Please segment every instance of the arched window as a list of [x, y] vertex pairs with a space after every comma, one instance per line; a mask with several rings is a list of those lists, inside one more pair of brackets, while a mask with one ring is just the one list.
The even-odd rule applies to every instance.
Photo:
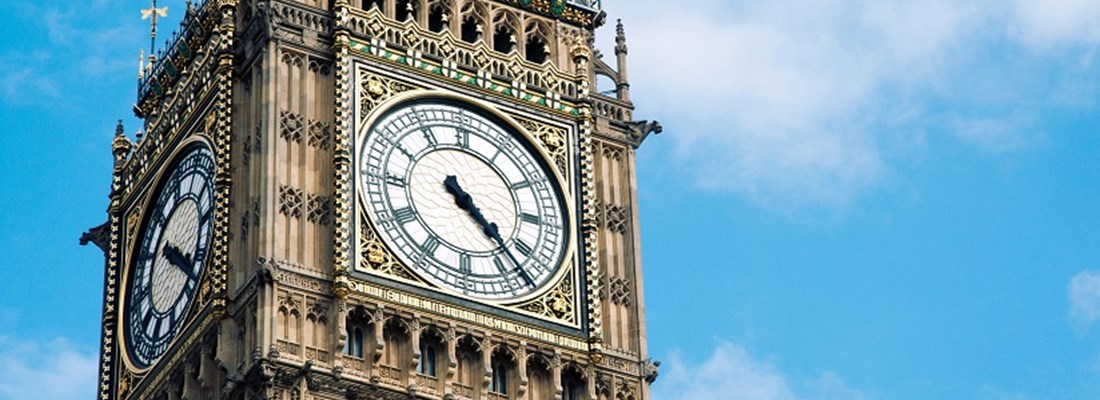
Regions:
[[372, 323], [366, 311], [360, 307], [355, 307], [347, 314], [346, 321], [346, 334], [347, 338], [344, 344], [343, 353], [347, 355], [359, 358], [363, 358], [365, 353], [374, 350], [368, 347], [373, 339], [373, 332]]
[[376, 8], [380, 10], [380, 11], [384, 10], [383, 4], [383, 0], [364, 0], [362, 5], [362, 9], [366, 10], [370, 10]]
[[513, 33], [507, 26], [500, 26], [495, 30], [493, 38], [493, 49], [502, 53], [510, 53], [514, 48], [516, 41], [515, 35]]
[[420, 361], [417, 366], [417, 373], [434, 377], [437, 376], [436, 368], [437, 354], [435, 346], [428, 341], [422, 340], [420, 344]]
[[569, 365], [562, 369], [561, 376], [562, 400], [587, 400], [586, 392], [587, 385], [583, 375], [574, 365]]
[[396, 5], [395, 13], [396, 13], [395, 17], [398, 21], [403, 22], [408, 20], [415, 19], [416, 13], [416, 5], [414, 1], [410, 0], [399, 0]]
[[507, 394], [507, 373], [505, 364], [498, 362], [494, 362], [493, 365], [491, 386], [490, 387], [490, 391], [502, 394]]
[[529, 398], [534, 399], [550, 399], [554, 398], [554, 392], [551, 367], [546, 359], [543, 355], [533, 355], [528, 359], [527, 368], [528, 388]]
[[541, 64], [547, 60], [548, 52], [546, 45], [538, 36], [531, 36], [526, 40], [525, 53], [525, 59], [537, 64]]
[[466, 42], [471, 43], [475, 43], [481, 38], [482, 30], [480, 23], [478, 23], [477, 19], [471, 16], [464, 19], [461, 28], [461, 39]]
[[347, 328], [347, 340], [344, 347], [344, 353], [356, 357], [363, 358], [363, 332], [361, 327], [357, 326], [349, 326]]
[[513, 364], [510, 360], [506, 352], [499, 350], [491, 356], [491, 363], [492, 377], [489, 388], [491, 392], [507, 395], [509, 392], [509, 378], [513, 368]]
[[428, 17], [428, 28], [433, 32], [442, 32], [447, 27], [448, 17], [445, 12], [444, 7], [438, 5], [431, 8]]

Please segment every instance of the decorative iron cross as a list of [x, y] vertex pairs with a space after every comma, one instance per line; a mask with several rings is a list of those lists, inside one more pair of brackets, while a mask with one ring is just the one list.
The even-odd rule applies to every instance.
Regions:
[[155, 49], [155, 40], [157, 32], [157, 25], [158, 17], [166, 17], [168, 8], [167, 6], [157, 8], [157, 0], [151, 0], [151, 5], [149, 9], [142, 9], [141, 12], [143, 20], [147, 19], [151, 19], [151, 34], [150, 32], [151, 42], [150, 57], [153, 57]]

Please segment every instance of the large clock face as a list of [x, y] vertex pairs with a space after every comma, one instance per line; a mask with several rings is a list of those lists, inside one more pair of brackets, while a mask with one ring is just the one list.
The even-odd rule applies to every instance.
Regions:
[[569, 222], [560, 188], [544, 160], [512, 129], [467, 106], [452, 102], [423, 100], [396, 107], [379, 118], [370, 128], [361, 143], [360, 173], [361, 197], [369, 218], [383, 239], [402, 262], [430, 282], [456, 293], [485, 300], [509, 300], [532, 293], [549, 281], [561, 265], [566, 252]]
[[213, 157], [206, 146], [192, 145], [178, 158], [160, 185], [148, 210], [128, 277], [124, 314], [125, 343], [131, 363], [138, 368], [145, 368], [153, 364], [166, 350], [178, 333], [193, 300], [203, 272], [211, 236], [213, 200]]

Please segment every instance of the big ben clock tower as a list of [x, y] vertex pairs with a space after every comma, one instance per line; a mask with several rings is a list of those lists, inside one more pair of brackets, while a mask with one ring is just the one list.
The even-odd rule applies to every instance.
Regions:
[[120, 126], [113, 143], [115, 162], [107, 223], [85, 236], [104, 250], [106, 258], [99, 399], [418, 399], [645, 400], [657, 369], [647, 355], [635, 177], [635, 150], [660, 124], [634, 120], [627, 76], [627, 49], [622, 24], [617, 25], [614, 66], [592, 48], [595, 30], [605, 22], [598, 0], [209, 0], [187, 4], [181, 28], [142, 68], [135, 112], [145, 124], [131, 140]]

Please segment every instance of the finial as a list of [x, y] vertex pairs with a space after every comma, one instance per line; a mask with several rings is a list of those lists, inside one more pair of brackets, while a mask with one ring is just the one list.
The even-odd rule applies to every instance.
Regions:
[[157, 31], [157, 27], [158, 17], [166, 17], [168, 8], [167, 6], [157, 8], [157, 0], [151, 0], [151, 5], [149, 9], [142, 9], [141, 12], [143, 20], [147, 19], [151, 19], [150, 39], [151, 37], [150, 59], [152, 59], [155, 51], [155, 42]]
[[623, 54], [627, 53], [627, 48], [626, 43], [625, 32], [623, 24], [621, 19], [617, 20], [616, 33], [616, 37], [615, 39], [616, 45], [615, 49], [616, 55]]
[[142, 140], [144, 133], [142, 129], [140, 127], [135, 134], [136, 140], [136, 141], [140, 142]]
[[144, 51], [143, 49], [139, 51], [138, 74], [138, 79], [139, 81], [144, 79], [145, 73]]
[[115, 137], [112, 142], [112, 150], [115, 160], [116, 166], [122, 163], [130, 153], [132, 146], [132, 144], [129, 139], [125, 136], [122, 121], [120, 118], [116, 127]]

